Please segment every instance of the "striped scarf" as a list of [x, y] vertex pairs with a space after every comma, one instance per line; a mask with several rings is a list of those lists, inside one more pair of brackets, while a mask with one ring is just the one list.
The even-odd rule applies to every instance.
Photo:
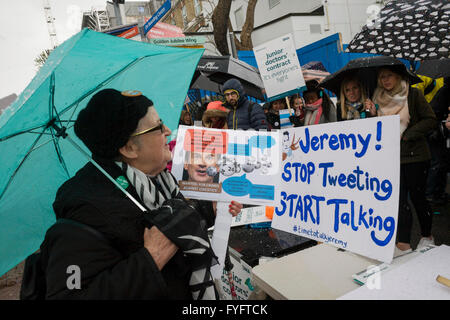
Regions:
[[171, 173], [166, 169], [156, 176], [152, 177], [147, 175], [141, 171], [123, 162], [115, 162], [126, 174], [129, 180], [136, 190], [140, 198], [149, 209], [154, 210], [161, 207], [165, 200], [172, 199], [179, 191], [178, 183]]
[[315, 102], [311, 104], [305, 104], [304, 108], [306, 112], [305, 117], [305, 125], [310, 125], [319, 124], [321, 116], [322, 116], [323, 110], [322, 106], [323, 98], [321, 98]]
[[358, 119], [362, 118], [361, 117], [360, 113], [362, 112], [363, 108], [363, 103], [359, 102], [352, 103], [348, 101], [345, 101], [345, 105], [347, 108], [347, 120]]

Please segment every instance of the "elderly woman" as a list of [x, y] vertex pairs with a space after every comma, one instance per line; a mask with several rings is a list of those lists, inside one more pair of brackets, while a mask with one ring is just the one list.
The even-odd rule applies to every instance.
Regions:
[[379, 108], [377, 112], [378, 116], [395, 115], [400, 115], [401, 162], [400, 173], [400, 197], [398, 223], [398, 240], [395, 255], [401, 255], [411, 250], [410, 244], [412, 221], [412, 212], [408, 202], [408, 193], [415, 208], [421, 229], [421, 238], [418, 247], [428, 244], [435, 244], [431, 234], [432, 220], [432, 213], [425, 196], [426, 180], [431, 157], [426, 138], [427, 134], [436, 127], [436, 116], [420, 91], [410, 86], [406, 73], [406, 68], [391, 66], [378, 69], [378, 82], [370, 105], [378, 104]]
[[[189, 286], [196, 283], [202, 286], [203, 281], [197, 282], [198, 271], [206, 279], [208, 264], [213, 254], [207, 235], [206, 227], [214, 221], [210, 211], [204, 212], [201, 207], [189, 203], [181, 194], [175, 178], [165, 168], [172, 155], [166, 141], [172, 132], [163, 123], [153, 105], [152, 101], [138, 92], [122, 92], [112, 89], [105, 89], [95, 94], [84, 109], [80, 111], [74, 127], [75, 133], [91, 151], [93, 158], [103, 171], [89, 162], [59, 188], [53, 206], [57, 221], [48, 231], [41, 247], [42, 265], [46, 273], [46, 289], [44, 293], [47, 299], [197, 299], [199, 292]], [[74, 289], [67, 273], [68, 266], [78, 266], [78, 286]], [[214, 291], [210, 284], [203, 284], [203, 289], [209, 294]], [[192, 249], [204, 252], [195, 256], [189, 253]], [[235, 213], [241, 209], [232, 205], [230, 212]], [[116, 182], [120, 187], [112, 183], [110, 179]]]
[[337, 120], [339, 121], [357, 119], [363, 119], [368, 117], [372, 117], [377, 115], [376, 110], [376, 105], [372, 104], [366, 97], [365, 91], [360, 81], [355, 77], [350, 77], [343, 80], [341, 86], [340, 95], [340, 99], [337, 105]]

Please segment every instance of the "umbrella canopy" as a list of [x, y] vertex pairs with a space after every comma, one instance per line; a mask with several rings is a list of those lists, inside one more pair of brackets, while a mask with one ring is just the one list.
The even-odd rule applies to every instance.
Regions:
[[320, 71], [327, 72], [327, 70], [323, 64], [322, 62], [318, 61], [311, 61], [301, 67], [303, 68], [301, 69], [314, 70]]
[[319, 83], [321, 83], [326, 77], [330, 75], [330, 74], [323, 65], [320, 61], [313, 61], [301, 66], [303, 76], [305, 81], [315, 80]]
[[363, 27], [362, 31], [355, 36], [348, 46], [347, 51], [352, 52], [361, 52], [393, 56], [399, 58], [403, 58], [410, 61], [418, 61], [430, 59], [450, 58], [450, 4], [448, 1], [436, 0], [405, 0], [403, 1], [390, 1], [386, 6], [382, 8], [379, 14], [379, 18], [372, 23]]
[[435, 79], [443, 77], [450, 77], [450, 59], [440, 59], [438, 60], [428, 60], [422, 61], [419, 67], [416, 72], [417, 74], [426, 76]]
[[73, 132], [73, 123], [79, 112], [97, 91], [107, 88], [113, 88], [119, 90], [138, 90], [152, 100], [160, 116], [172, 131], [176, 129], [183, 104], [191, 79], [203, 50], [197, 50], [160, 46], [129, 40], [85, 29], [56, 48], [50, 55], [46, 63], [11, 107], [0, 116], [0, 153], [2, 157], [0, 189], [0, 275], [12, 268], [39, 247], [49, 226], [55, 221], [52, 205], [58, 188], [66, 180], [75, 174], [88, 160], [70, 141], [76, 142], [85, 152], [90, 153]]
[[398, 72], [408, 79], [411, 85], [422, 82], [422, 80], [406, 68], [406, 66], [400, 61], [392, 57], [382, 56], [375, 56], [373, 57], [366, 57], [355, 59], [350, 61], [342, 68], [336, 72], [324, 79], [321, 84], [322, 87], [331, 91], [339, 96], [341, 84], [345, 78], [355, 76], [360, 80], [367, 90], [366, 95], [371, 97], [377, 84], [377, 69], [384, 66], [389, 66], [398, 70]]
[[[221, 90], [223, 84], [228, 80], [232, 78], [237, 78], [242, 84], [247, 94], [260, 100], [264, 100], [263, 94], [261, 91], [264, 87], [258, 69], [242, 61], [229, 56], [203, 56], [198, 63], [197, 69], [192, 81], [191, 88], [195, 85], [195, 88], [217, 92], [221, 92], [222, 91], [211, 90], [207, 88], [215, 88], [209, 85], [202, 87], [195, 81], [199, 78], [206, 77], [213, 82], [219, 84], [219, 90]], [[204, 83], [207, 81], [201, 80], [199, 81]]]

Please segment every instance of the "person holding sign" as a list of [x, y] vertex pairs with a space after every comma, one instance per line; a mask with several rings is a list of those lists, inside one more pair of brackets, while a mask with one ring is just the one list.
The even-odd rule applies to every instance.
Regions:
[[290, 97], [290, 104], [295, 111], [295, 115], [293, 115], [293, 119], [290, 118], [292, 123], [294, 124], [294, 127], [298, 127], [303, 125], [304, 123], [304, 119], [305, 115], [304, 108], [305, 104], [304, 100], [301, 96], [300, 94], [295, 94]]
[[364, 119], [364, 118], [376, 116], [377, 105], [375, 105], [368, 100], [365, 93], [366, 91], [361, 82], [355, 77], [350, 77], [343, 80], [341, 85], [340, 96], [340, 100], [337, 105], [337, 120], [339, 121], [357, 119]]
[[[70, 220], [74, 223], [56, 223], [48, 230], [41, 248], [42, 265], [46, 273], [46, 299], [197, 299], [202, 297], [201, 289], [213, 299], [216, 293], [210, 281], [212, 276], [207, 271], [215, 259], [210, 245], [206, 227], [210, 212], [202, 212], [201, 208], [193, 207], [182, 195], [176, 180], [165, 168], [172, 155], [166, 141], [172, 132], [162, 122], [151, 100], [138, 91], [119, 91], [112, 89], [105, 89], [96, 93], [80, 112], [74, 126], [75, 133], [92, 153], [95, 164], [89, 162], [59, 188], [53, 206], [57, 220]], [[69, 287], [69, 280], [78, 274], [67, 274], [68, 266], [78, 267], [79, 286], [75, 289]], [[128, 192], [125, 197], [122, 191]]]
[[431, 157], [426, 135], [436, 127], [437, 123], [435, 114], [421, 92], [409, 84], [406, 74], [406, 69], [403, 65], [399, 68], [395, 67], [383, 67], [378, 70], [377, 86], [373, 96], [372, 109], [375, 103], [379, 105], [378, 116], [391, 115], [400, 115], [400, 121], [401, 152], [399, 210], [398, 221], [398, 239], [394, 256], [403, 254], [411, 250], [410, 242], [412, 223], [412, 212], [408, 202], [408, 193], [417, 213], [422, 237], [418, 246], [435, 243], [431, 234], [432, 220], [432, 211], [425, 197], [426, 181]]
[[268, 130], [266, 117], [263, 110], [259, 104], [249, 101], [245, 94], [244, 88], [239, 80], [233, 78], [225, 82], [223, 86], [223, 91], [226, 101], [225, 105], [230, 111], [227, 118], [228, 129], [236, 130], [241, 129], [246, 130], [251, 129], [258, 130], [263, 129]]
[[303, 97], [305, 101], [305, 118], [304, 125], [312, 125], [338, 121], [337, 120], [336, 111], [335, 107], [333, 103], [327, 94], [319, 87], [319, 83], [315, 80], [311, 80], [306, 82], [307, 90], [303, 92]]
[[269, 128], [270, 129], [280, 129], [280, 116], [279, 111], [282, 110], [287, 109], [287, 106], [285, 101], [284, 98], [280, 99], [270, 102], [267, 114], [266, 115], [267, 120]]

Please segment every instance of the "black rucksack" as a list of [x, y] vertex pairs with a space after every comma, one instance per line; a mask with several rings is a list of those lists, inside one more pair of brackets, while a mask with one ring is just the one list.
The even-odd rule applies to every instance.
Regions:
[[[20, 300], [45, 300], [47, 288], [46, 285], [46, 275], [45, 271], [46, 267], [46, 263], [42, 256], [42, 251], [35, 252], [26, 258], [20, 292]], [[82, 229], [92, 233], [101, 239], [105, 240], [106, 239], [102, 233], [86, 225], [70, 219], [58, 219], [52, 227], [58, 224], [68, 224], [80, 227]], [[40, 248], [41, 250], [45, 250], [46, 243], [45, 239]]]
[[45, 272], [42, 263], [41, 252], [36, 252], [26, 258], [25, 263], [24, 270], [20, 292], [20, 300], [45, 300], [46, 288], [46, 281]]

